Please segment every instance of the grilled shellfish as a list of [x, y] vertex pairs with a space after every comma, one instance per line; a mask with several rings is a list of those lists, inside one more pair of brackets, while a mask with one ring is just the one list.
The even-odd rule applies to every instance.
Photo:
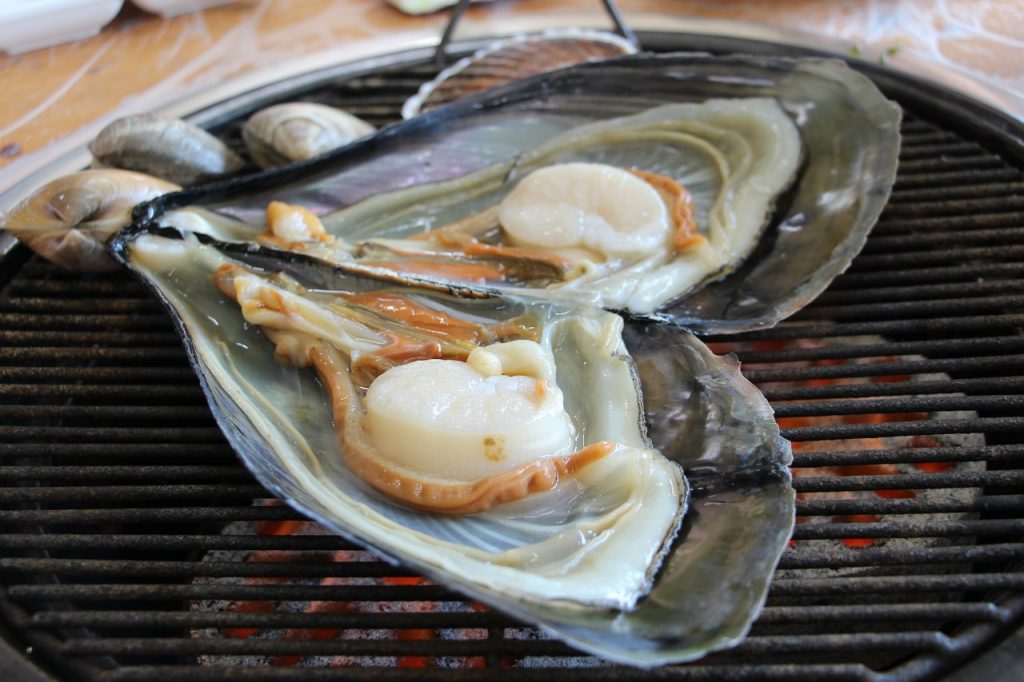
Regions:
[[[676, 330], [624, 328], [622, 318], [593, 308], [527, 298], [469, 298], [391, 287], [309, 262], [294, 263], [261, 253], [222, 248], [206, 237], [175, 229], [138, 227], [117, 237], [115, 255], [153, 287], [179, 323], [214, 414], [242, 459], [270, 489], [329, 527], [477, 598], [517, 615], [606, 658], [644, 665], [688, 659], [741, 637], [763, 598], [770, 572], [789, 535], [793, 500], [786, 470], [789, 454], [765, 402], [732, 366], [715, 358], [698, 341]], [[692, 462], [703, 487], [697, 503], [708, 511], [688, 533], [727, 535], [741, 528], [759, 535], [756, 544], [704, 546], [726, 569], [708, 574], [694, 558], [690, 536], [676, 537], [689, 490], [678, 466]], [[653, 383], [654, 410], [684, 409], [684, 429], [715, 428], [678, 449], [679, 423], [670, 419], [653, 432], [665, 448], [660, 455], [646, 438], [635, 359], [643, 380]], [[697, 588], [721, 601], [715, 611], [726, 616], [684, 623], [670, 613]], [[517, 395], [494, 410], [486, 396], [502, 392]], [[624, 330], [640, 352], [632, 358], [622, 339]], [[743, 583], [742, 591], [719, 593], [717, 589]]]
[[[253, 178], [161, 197], [136, 211], [137, 223], [114, 240], [114, 255], [150, 284], [176, 318], [216, 419], [243, 460], [269, 489], [337, 532], [607, 659], [645, 666], [692, 659], [741, 639], [763, 603], [770, 575], [791, 531], [794, 512], [788, 449], [762, 396], [740, 376], [734, 362], [713, 356], [699, 341], [661, 318], [702, 331], [735, 331], [774, 323], [816, 295], [853, 258], [884, 203], [896, 165], [898, 113], [867, 80], [833, 62], [676, 55], [585, 65], [522, 82], [417, 117], [325, 157]], [[502, 244], [485, 241], [503, 202], [536, 172], [557, 168], [623, 177], [658, 210], [685, 215], [685, 194], [692, 199], [697, 244], [715, 239], [707, 224], [730, 174], [704, 168], [682, 177], [672, 175], [675, 147], [660, 142], [675, 124], [657, 118], [667, 110], [706, 111], [756, 102], [770, 110], [787, 138], [795, 130], [804, 153], [784, 154], [793, 185], [755, 186], [752, 216], [772, 215], [766, 226], [754, 220], [744, 262], [722, 261], [694, 290], [642, 321], [621, 319], [537, 285], [537, 270], [520, 269], [525, 297], [456, 278], [400, 272], [373, 264], [369, 257], [400, 262], [417, 241], [434, 250], [436, 230], [448, 229], [496, 249], [508, 264], [509, 249], [531, 248], [529, 235]], [[437, 434], [418, 403], [404, 406], [390, 395], [419, 396], [438, 378], [449, 388], [443, 394], [470, 406]], [[521, 443], [477, 398], [491, 379], [495, 389], [513, 394], [531, 426]], [[723, 143], [704, 157], [723, 156], [764, 136], [734, 119], [729, 135], [701, 120], [685, 124]], [[461, 464], [436, 468], [409, 456], [412, 441], [458, 451]], [[508, 471], [502, 463], [548, 471], [523, 485], [489, 487]], [[440, 339], [425, 319], [456, 320], [470, 334]], [[317, 324], [339, 316], [358, 323], [344, 339]], [[422, 345], [431, 356], [402, 361], [411, 344]], [[677, 237], [661, 217], [653, 241]], [[734, 199], [751, 188], [743, 182], [729, 189]], [[731, 161], [728, 170], [750, 170], [749, 162]], [[482, 480], [495, 495], [475, 495]], [[487, 225], [483, 233], [461, 231], [468, 225]], [[416, 313], [395, 318], [396, 306]]]
[[[232, 222], [237, 239], [289, 250], [294, 246], [263, 239], [266, 205], [275, 200], [315, 213], [333, 245], [299, 246], [297, 251], [344, 268], [418, 286], [428, 284], [564, 296], [667, 321], [701, 333], [742, 331], [774, 324], [814, 298], [852, 260], [880, 212], [893, 182], [898, 151], [899, 112], [869, 81], [838, 62], [642, 55], [578, 66], [518, 82], [416, 117], [331, 155], [252, 185], [253, 191], [240, 184], [229, 194], [184, 193], [161, 207], [205, 211], [204, 203], [216, 207], [212, 222]], [[567, 171], [555, 184], [576, 190], [579, 164], [598, 164], [623, 191], [590, 190], [591, 198], [573, 202], [567, 224], [594, 213], [585, 203], [608, 196], [661, 196], [661, 212], [671, 217], [635, 250], [624, 230], [612, 228], [612, 239], [539, 240], [505, 223], [516, 210], [531, 224], [529, 202], [557, 205], [568, 191], [557, 190], [551, 198], [521, 188], [543, 189], [552, 182], [530, 180], [558, 165]], [[691, 217], [696, 231], [678, 230], [680, 215]], [[468, 276], [448, 266], [453, 262], [474, 266]], [[509, 207], [521, 193], [520, 210]]]

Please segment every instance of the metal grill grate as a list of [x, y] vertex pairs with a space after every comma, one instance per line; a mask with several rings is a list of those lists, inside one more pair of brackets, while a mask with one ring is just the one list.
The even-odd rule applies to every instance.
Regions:
[[[41, 666], [79, 679], [106, 680], [299, 679], [339, 676], [342, 662], [346, 679], [491, 679], [499, 674], [523, 680], [547, 679], [554, 667], [562, 680], [632, 679], [647, 673], [603, 664], [512, 620], [386, 564], [301, 520], [296, 512], [273, 502], [237, 462], [210, 416], [177, 337], [155, 301], [127, 275], [83, 276], [63, 272], [16, 249], [3, 263], [0, 322], [0, 621]], [[774, 405], [787, 437], [795, 441], [799, 524], [754, 632], [739, 647], [692, 664], [658, 670], [660, 679], [920, 680], [969, 657], [1018, 625], [1024, 613], [1024, 396], [1024, 178], [1020, 163], [907, 111], [899, 177], [891, 201], [864, 252], [816, 303], [774, 330], [710, 340], [719, 351], [734, 350]], [[309, 95], [379, 123], [387, 122], [430, 69], [419, 67], [357, 78]]]

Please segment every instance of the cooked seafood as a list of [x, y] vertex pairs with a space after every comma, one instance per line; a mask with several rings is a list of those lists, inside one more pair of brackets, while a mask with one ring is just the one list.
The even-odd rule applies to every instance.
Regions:
[[[232, 192], [230, 200], [196, 194], [166, 207], [190, 212], [214, 204], [219, 219], [249, 224], [247, 242], [264, 230], [266, 205], [272, 200], [307, 209], [318, 216], [334, 243], [305, 244], [300, 252], [393, 282], [562, 296], [655, 317], [701, 333], [735, 332], [771, 326], [815, 297], [853, 259], [885, 203], [894, 177], [899, 145], [899, 111], [870, 82], [838, 62], [687, 55], [637, 56], [628, 59], [594, 62], [514, 83], [389, 128], [369, 142]], [[639, 172], [671, 209], [674, 243], [648, 253], [610, 254], [587, 246], [542, 248], [510, 238], [497, 209], [518, 184], [547, 166], [595, 164]], [[657, 104], [683, 97], [699, 99], [700, 103]]]
[[[307, 260], [295, 261], [239, 247], [240, 261], [184, 231], [139, 227], [118, 236], [113, 252], [157, 290], [180, 324], [216, 418], [243, 459], [273, 491], [327, 525], [460, 590], [545, 627], [569, 641], [610, 659], [645, 665], [692, 658], [741, 636], [762, 601], [767, 580], [792, 520], [792, 502], [783, 475], [787, 454], [766, 404], [732, 367], [722, 366], [696, 340], [676, 330], [656, 339], [658, 371], [673, 387], [654, 391], [656, 409], [681, 400], [674, 387], [687, 387], [679, 407], [696, 418], [717, 420], [726, 409], [734, 418], [702, 432], [679, 451], [664, 451], [680, 462], [693, 461], [727, 479], [733, 471], [752, 486], [765, 475], [773, 481], [754, 505], [723, 499], [729, 514], [707, 511], [707, 531], [721, 538], [749, 525], [761, 536], [750, 546], [736, 547], [727, 541], [701, 550], [719, 554], [712, 573], [693, 563], [693, 549], [668, 551], [686, 503], [686, 484], [677, 465], [660, 456], [646, 440], [635, 374], [621, 337], [622, 318], [593, 308], [513, 297], [470, 299], [380, 285]], [[719, 617], [679, 621], [672, 612], [693, 586], [716, 598]], [[677, 439], [664, 437], [667, 426], [657, 431], [659, 441], [676, 447]], [[496, 409], [489, 395], [512, 395]], [[643, 374], [652, 359], [639, 358]]]
[[538, 330], [520, 320], [485, 327], [424, 306], [400, 294], [381, 292], [335, 295], [314, 294], [283, 282], [274, 282], [236, 265], [224, 265], [214, 275], [219, 289], [239, 304], [245, 320], [260, 327], [276, 345], [276, 357], [299, 367], [312, 365], [331, 394], [341, 453], [349, 467], [380, 492], [419, 509], [452, 514], [477, 513], [498, 504], [549, 490], [585, 466], [614, 453], [618, 446], [604, 440], [575, 451], [575, 428], [564, 406], [562, 392], [555, 382], [555, 355], [534, 339]]
[[[333, 155], [250, 180], [176, 194], [152, 204], [112, 245], [115, 255], [152, 285], [175, 315], [217, 420], [244, 461], [271, 490], [332, 529], [607, 659], [645, 666], [692, 659], [741, 639], [760, 606], [794, 520], [788, 453], [766, 402], [727, 359], [716, 358], [693, 337], [667, 324], [623, 320], [586, 304], [588, 288], [629, 303], [649, 290], [692, 280], [697, 288], [651, 316], [705, 331], [736, 331], [773, 323], [808, 301], [849, 264], [885, 201], [896, 165], [898, 112], [866, 79], [833, 62], [674, 55], [595, 63], [516, 83], [401, 123]], [[671, 543], [686, 480], [654, 451], [683, 466], [695, 486], [687, 525]], [[622, 221], [602, 186], [621, 188], [646, 219]], [[535, 204], [566, 199], [570, 205], [552, 225], [540, 225], [529, 213]], [[522, 431], [510, 427], [484, 398], [492, 389], [519, 413]], [[531, 466], [552, 471], [506, 488], [505, 475]], [[454, 455], [453, 460], [410, 456], [412, 443]], [[433, 408], [449, 400], [459, 407], [448, 419]], [[516, 296], [511, 284], [541, 296]], [[642, 381], [643, 417], [634, 378]], [[600, 229], [577, 230], [580, 219]]]
[[258, 111], [247, 120], [242, 129], [243, 139], [254, 160], [263, 168], [267, 168], [292, 162], [306, 160], [343, 146], [374, 132], [374, 126], [346, 112], [330, 106], [307, 102], [291, 102], [272, 106]]
[[[600, 305], [642, 314], [651, 313], [712, 277], [726, 274], [753, 250], [776, 199], [792, 180], [802, 156], [798, 130], [775, 100], [763, 99], [711, 100], [698, 104], [666, 105], [641, 114], [579, 127], [521, 156], [511, 174], [522, 179], [496, 187], [467, 182], [460, 190], [501, 196], [495, 224], [480, 220], [473, 236], [481, 236], [498, 225], [502, 230], [496, 242], [556, 254], [574, 264], [563, 281], [546, 285], [593, 296]], [[404, 244], [396, 240], [368, 239], [362, 243], [400, 254], [429, 251], [419, 246], [447, 239], [443, 226], [434, 240], [415, 234]], [[641, 148], [658, 143], [664, 167], [640, 167], [628, 149], [632, 143]], [[613, 152], [631, 167], [635, 165], [642, 174], [639, 178], [608, 164], [580, 163], [545, 164], [582, 157], [599, 159]], [[366, 228], [343, 211], [323, 218], [330, 228], [348, 234], [366, 233]], [[410, 230], [400, 221], [412, 218], [406, 209], [389, 220], [374, 220], [374, 230], [404, 233]], [[673, 222], [673, 209], [681, 196], [684, 206], [681, 224]], [[398, 192], [391, 195], [392, 205], [404, 210], [408, 206]], [[695, 214], [696, 235], [689, 225]], [[415, 239], [418, 249], [407, 246]]]
[[585, 62], [609, 59], [637, 52], [636, 48], [630, 41], [608, 32], [582, 29], [552, 29], [539, 34], [515, 36], [497, 41], [443, 70], [437, 77], [421, 86], [416, 94], [404, 103], [401, 116], [407, 119], [423, 111], [523, 78]]
[[147, 114], [123, 117], [106, 126], [88, 146], [97, 161], [105, 166], [141, 172], [186, 186], [236, 173], [244, 166], [244, 161], [219, 140], [199, 127], [182, 120]]
[[[306, 208], [320, 218], [334, 245], [306, 245], [303, 252], [319, 251], [324, 260], [342, 259], [392, 281], [489, 289], [495, 284], [529, 288], [545, 296], [557, 292], [635, 311], [656, 309], [648, 315], [703, 333], [736, 332], [774, 324], [814, 298], [852, 260], [880, 212], [893, 182], [899, 147], [899, 110], [868, 80], [839, 62], [689, 55], [641, 56], [591, 63], [516, 82], [387, 128], [367, 142], [251, 184], [234, 186], [229, 197], [201, 192], [174, 199], [166, 208], [192, 211], [197, 207], [214, 207], [219, 218], [249, 225], [248, 241], [264, 229], [266, 205], [273, 200]], [[502, 242], [504, 230], [470, 228], [498, 222], [491, 211], [523, 178], [545, 166], [582, 162], [662, 175], [680, 188], [656, 179], [662, 199], [691, 197], [695, 230], [706, 242], [648, 257], [580, 258], [523, 258], [507, 249], [539, 250]], [[713, 118], [656, 120], [657, 113], [703, 111]], [[767, 125], [750, 125], [751, 108], [768, 111]], [[764, 163], [761, 146], [781, 152], [774, 168]], [[798, 138], [802, 152], [789, 153], [783, 139]], [[682, 99], [703, 102], [657, 106]], [[461, 243], [440, 244], [451, 235]]]
[[128, 225], [135, 205], [181, 188], [168, 182], [138, 173], [112, 169], [96, 169], [77, 172], [50, 182], [12, 209], [3, 220], [4, 229], [22, 241], [44, 258], [69, 269], [90, 272], [96, 272], [116, 269], [119, 265], [108, 255], [104, 245], [116, 231]]
[[[457, 577], [523, 600], [562, 599], [593, 607], [630, 609], [647, 589], [685, 509], [686, 487], [679, 468], [648, 447], [642, 433], [637, 387], [620, 338], [622, 319], [602, 311], [478, 300], [469, 303], [446, 297], [391, 290], [314, 292], [283, 276], [270, 276], [229, 260], [208, 245], [143, 236], [131, 245], [131, 262], [186, 309], [194, 303], [210, 313], [220, 337], [248, 347], [238, 358], [212, 338], [192, 337], [203, 349], [204, 368], [216, 374], [233, 419], [265, 420], [250, 437], [271, 437], [272, 425], [284, 425], [292, 444], [278, 454], [287, 470], [332, 498], [332, 513], [354, 531], [387, 543], [381, 549], [449, 570]], [[309, 406], [311, 394], [291, 395], [288, 385], [309, 386], [307, 372], [252, 364], [271, 355], [293, 365], [314, 367], [330, 396], [319, 406]], [[386, 395], [439, 376], [453, 383], [395, 402]], [[564, 396], [582, 381], [602, 388], [597, 396]], [[321, 447], [336, 430], [337, 443], [329, 450], [339, 461], [332, 464]], [[238, 309], [229, 313], [220, 294], [236, 299]], [[446, 512], [445, 517], [417, 515], [413, 509]], [[310, 455], [320, 462], [310, 469]]]
[[[642, 314], [651, 313], [709, 279], [733, 268], [754, 249], [776, 197], [791, 181], [801, 158], [799, 133], [776, 101], [762, 98], [661, 106], [637, 115], [578, 127], [515, 159], [434, 188], [418, 187], [377, 197], [319, 219], [301, 207], [272, 202], [268, 209], [269, 232], [256, 237], [264, 244], [303, 252], [343, 267], [368, 273], [383, 272], [415, 282], [425, 278], [459, 284], [511, 285], [531, 293], [568, 292], [603, 306]], [[659, 167], [627, 170], [605, 163], [571, 161], [580, 157], [601, 159], [609, 155], [628, 167], [641, 160], [651, 144], [659, 146]], [[451, 222], [423, 233], [424, 212], [457, 217]], [[340, 233], [356, 239], [354, 245], [332, 238]], [[483, 201], [492, 204], [480, 212], [470, 212]], [[402, 238], [372, 236], [381, 233]]]

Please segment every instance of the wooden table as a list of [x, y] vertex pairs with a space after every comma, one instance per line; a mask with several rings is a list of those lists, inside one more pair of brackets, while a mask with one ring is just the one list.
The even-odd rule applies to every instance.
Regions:
[[[166, 20], [128, 6], [96, 37], [16, 56], [0, 56], [0, 71], [6, 95], [0, 104], [0, 191], [43, 164], [58, 146], [81, 145], [101, 127], [118, 116], [161, 108], [188, 93], [210, 88], [261, 69], [331, 51], [371, 52], [385, 45], [394, 48], [432, 42], [448, 18], [447, 11], [416, 17], [405, 15], [380, 0], [247, 0]], [[628, 21], [642, 28], [685, 18], [712, 32], [730, 32], [741, 26], [871, 59], [886, 59], [895, 66], [944, 80], [963, 89], [981, 87], [1002, 97], [1007, 110], [1024, 101], [1024, 0], [927, 2], [884, 0], [780, 0], [770, 3], [750, 3], [737, 0], [619, 0]], [[473, 7], [465, 17], [459, 34], [499, 34], [511, 22], [527, 17], [541, 24], [562, 25], [586, 21], [595, 26], [608, 24], [596, 0], [499, 0]]]

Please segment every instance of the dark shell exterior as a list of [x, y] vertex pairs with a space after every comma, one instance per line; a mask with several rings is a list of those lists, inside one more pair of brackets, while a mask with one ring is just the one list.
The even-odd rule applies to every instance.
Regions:
[[586, 62], [610, 59], [637, 52], [635, 48], [628, 40], [604, 32], [568, 29], [547, 32], [540, 35], [520, 36], [498, 41], [442, 71], [436, 78], [422, 86], [416, 95], [406, 101], [402, 111], [403, 118], [410, 118], [419, 113], [520, 79]]

